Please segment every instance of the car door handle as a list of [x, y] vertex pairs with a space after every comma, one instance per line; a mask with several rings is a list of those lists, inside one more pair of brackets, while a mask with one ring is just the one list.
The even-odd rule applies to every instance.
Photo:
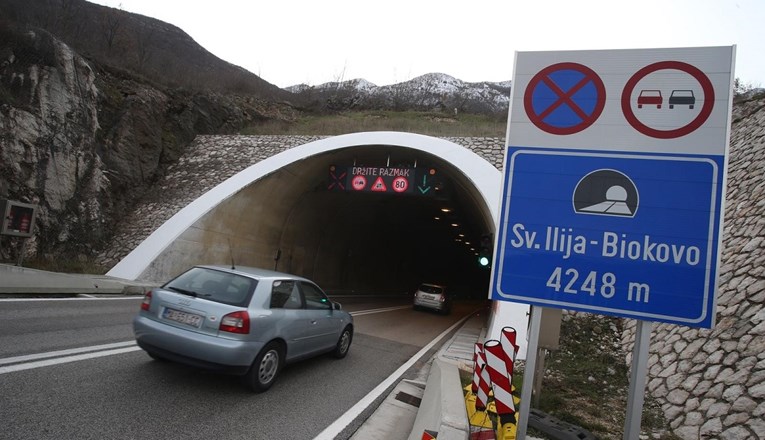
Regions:
[[313, 325], [317, 324], [317, 321], [315, 320], [311, 320], [311, 324]]

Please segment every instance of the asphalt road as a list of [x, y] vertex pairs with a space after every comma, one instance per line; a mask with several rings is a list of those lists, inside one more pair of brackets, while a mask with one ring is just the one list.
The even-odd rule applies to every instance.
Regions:
[[341, 299], [345, 309], [354, 314], [356, 333], [348, 356], [341, 360], [324, 356], [287, 366], [272, 389], [262, 394], [250, 393], [234, 377], [208, 373], [172, 363], [154, 361], [133, 344], [131, 320], [139, 306], [140, 298], [126, 299], [0, 301], [0, 420], [4, 421], [0, 439], [278, 439], [311, 439], [337, 419], [443, 331], [473, 310], [473, 305], [457, 303], [450, 317], [414, 311], [409, 307], [382, 312], [374, 310], [408, 303]]

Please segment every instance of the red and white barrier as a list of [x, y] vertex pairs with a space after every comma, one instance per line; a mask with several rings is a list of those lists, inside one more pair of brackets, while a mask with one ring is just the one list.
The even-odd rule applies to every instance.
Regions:
[[504, 354], [507, 374], [511, 382], [514, 371], [514, 364], [520, 347], [517, 344], [517, 333], [515, 329], [511, 327], [504, 327], [501, 332], [500, 341]]
[[486, 367], [486, 356], [483, 349], [478, 355], [477, 362], [480, 367], [480, 372], [478, 386], [476, 393], [476, 409], [483, 411], [487, 408], [491, 384], [491, 381], [489, 373]]
[[474, 347], [473, 366], [474, 371], [473, 374], [473, 380], [471, 386], [471, 390], [474, 395], [478, 390], [480, 375], [482, 368], [479, 364], [478, 360], [483, 349], [483, 345], [480, 343], [476, 343]]
[[503, 424], [508, 420], [514, 419], [515, 408], [511, 392], [511, 383], [506, 370], [505, 355], [500, 341], [494, 340], [485, 341], [484, 350], [486, 358], [486, 370], [488, 370], [494, 395], [496, 410]]

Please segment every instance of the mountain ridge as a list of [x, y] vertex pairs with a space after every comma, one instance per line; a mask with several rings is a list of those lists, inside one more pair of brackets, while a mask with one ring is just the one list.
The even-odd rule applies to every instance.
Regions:
[[404, 82], [382, 86], [378, 86], [362, 78], [324, 83], [316, 86], [301, 84], [284, 88], [289, 91], [308, 100], [326, 102], [330, 108], [339, 109], [372, 109], [377, 110], [389, 108], [431, 111], [462, 112], [485, 114], [502, 114], [508, 111], [512, 81], [494, 82], [466, 82], [447, 74], [434, 72], [425, 74]]

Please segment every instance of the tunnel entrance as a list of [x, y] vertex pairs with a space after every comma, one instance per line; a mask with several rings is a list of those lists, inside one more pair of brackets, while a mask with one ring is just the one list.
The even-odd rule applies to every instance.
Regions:
[[[479, 265], [476, 245], [482, 235], [494, 231], [501, 174], [495, 167], [471, 151], [446, 140], [413, 134], [379, 132], [338, 136], [287, 150], [248, 168], [222, 183], [177, 213], [110, 271], [109, 275], [130, 279], [163, 281], [194, 264], [234, 264], [270, 268], [311, 278], [331, 293], [410, 293], [421, 282], [445, 283], [466, 296], [486, 297], [491, 270]], [[434, 170], [442, 185], [437, 194], [336, 190], [329, 169], [344, 170], [353, 166], [413, 168], [418, 173]]]
[[[369, 146], [345, 149], [313, 159], [313, 164], [298, 164], [286, 171], [291, 174], [312, 174], [315, 184], [304, 192], [294, 204], [285, 222], [276, 255], [280, 259], [273, 264], [278, 269], [307, 276], [333, 292], [388, 293], [412, 292], [420, 282], [430, 282], [448, 285], [452, 291], [465, 295], [486, 294], [488, 287], [489, 269], [478, 265], [478, 243], [481, 236], [493, 232], [493, 222], [486, 206], [472, 186], [454, 166], [431, 154], [403, 147]], [[411, 170], [407, 185], [416, 185], [409, 192], [399, 193], [390, 188], [390, 178], [379, 190], [355, 190], [351, 182], [353, 167], [375, 170]], [[382, 181], [380, 176], [367, 175], [367, 188], [376, 181]], [[431, 179], [425, 187], [416, 188], [421, 175]]]

